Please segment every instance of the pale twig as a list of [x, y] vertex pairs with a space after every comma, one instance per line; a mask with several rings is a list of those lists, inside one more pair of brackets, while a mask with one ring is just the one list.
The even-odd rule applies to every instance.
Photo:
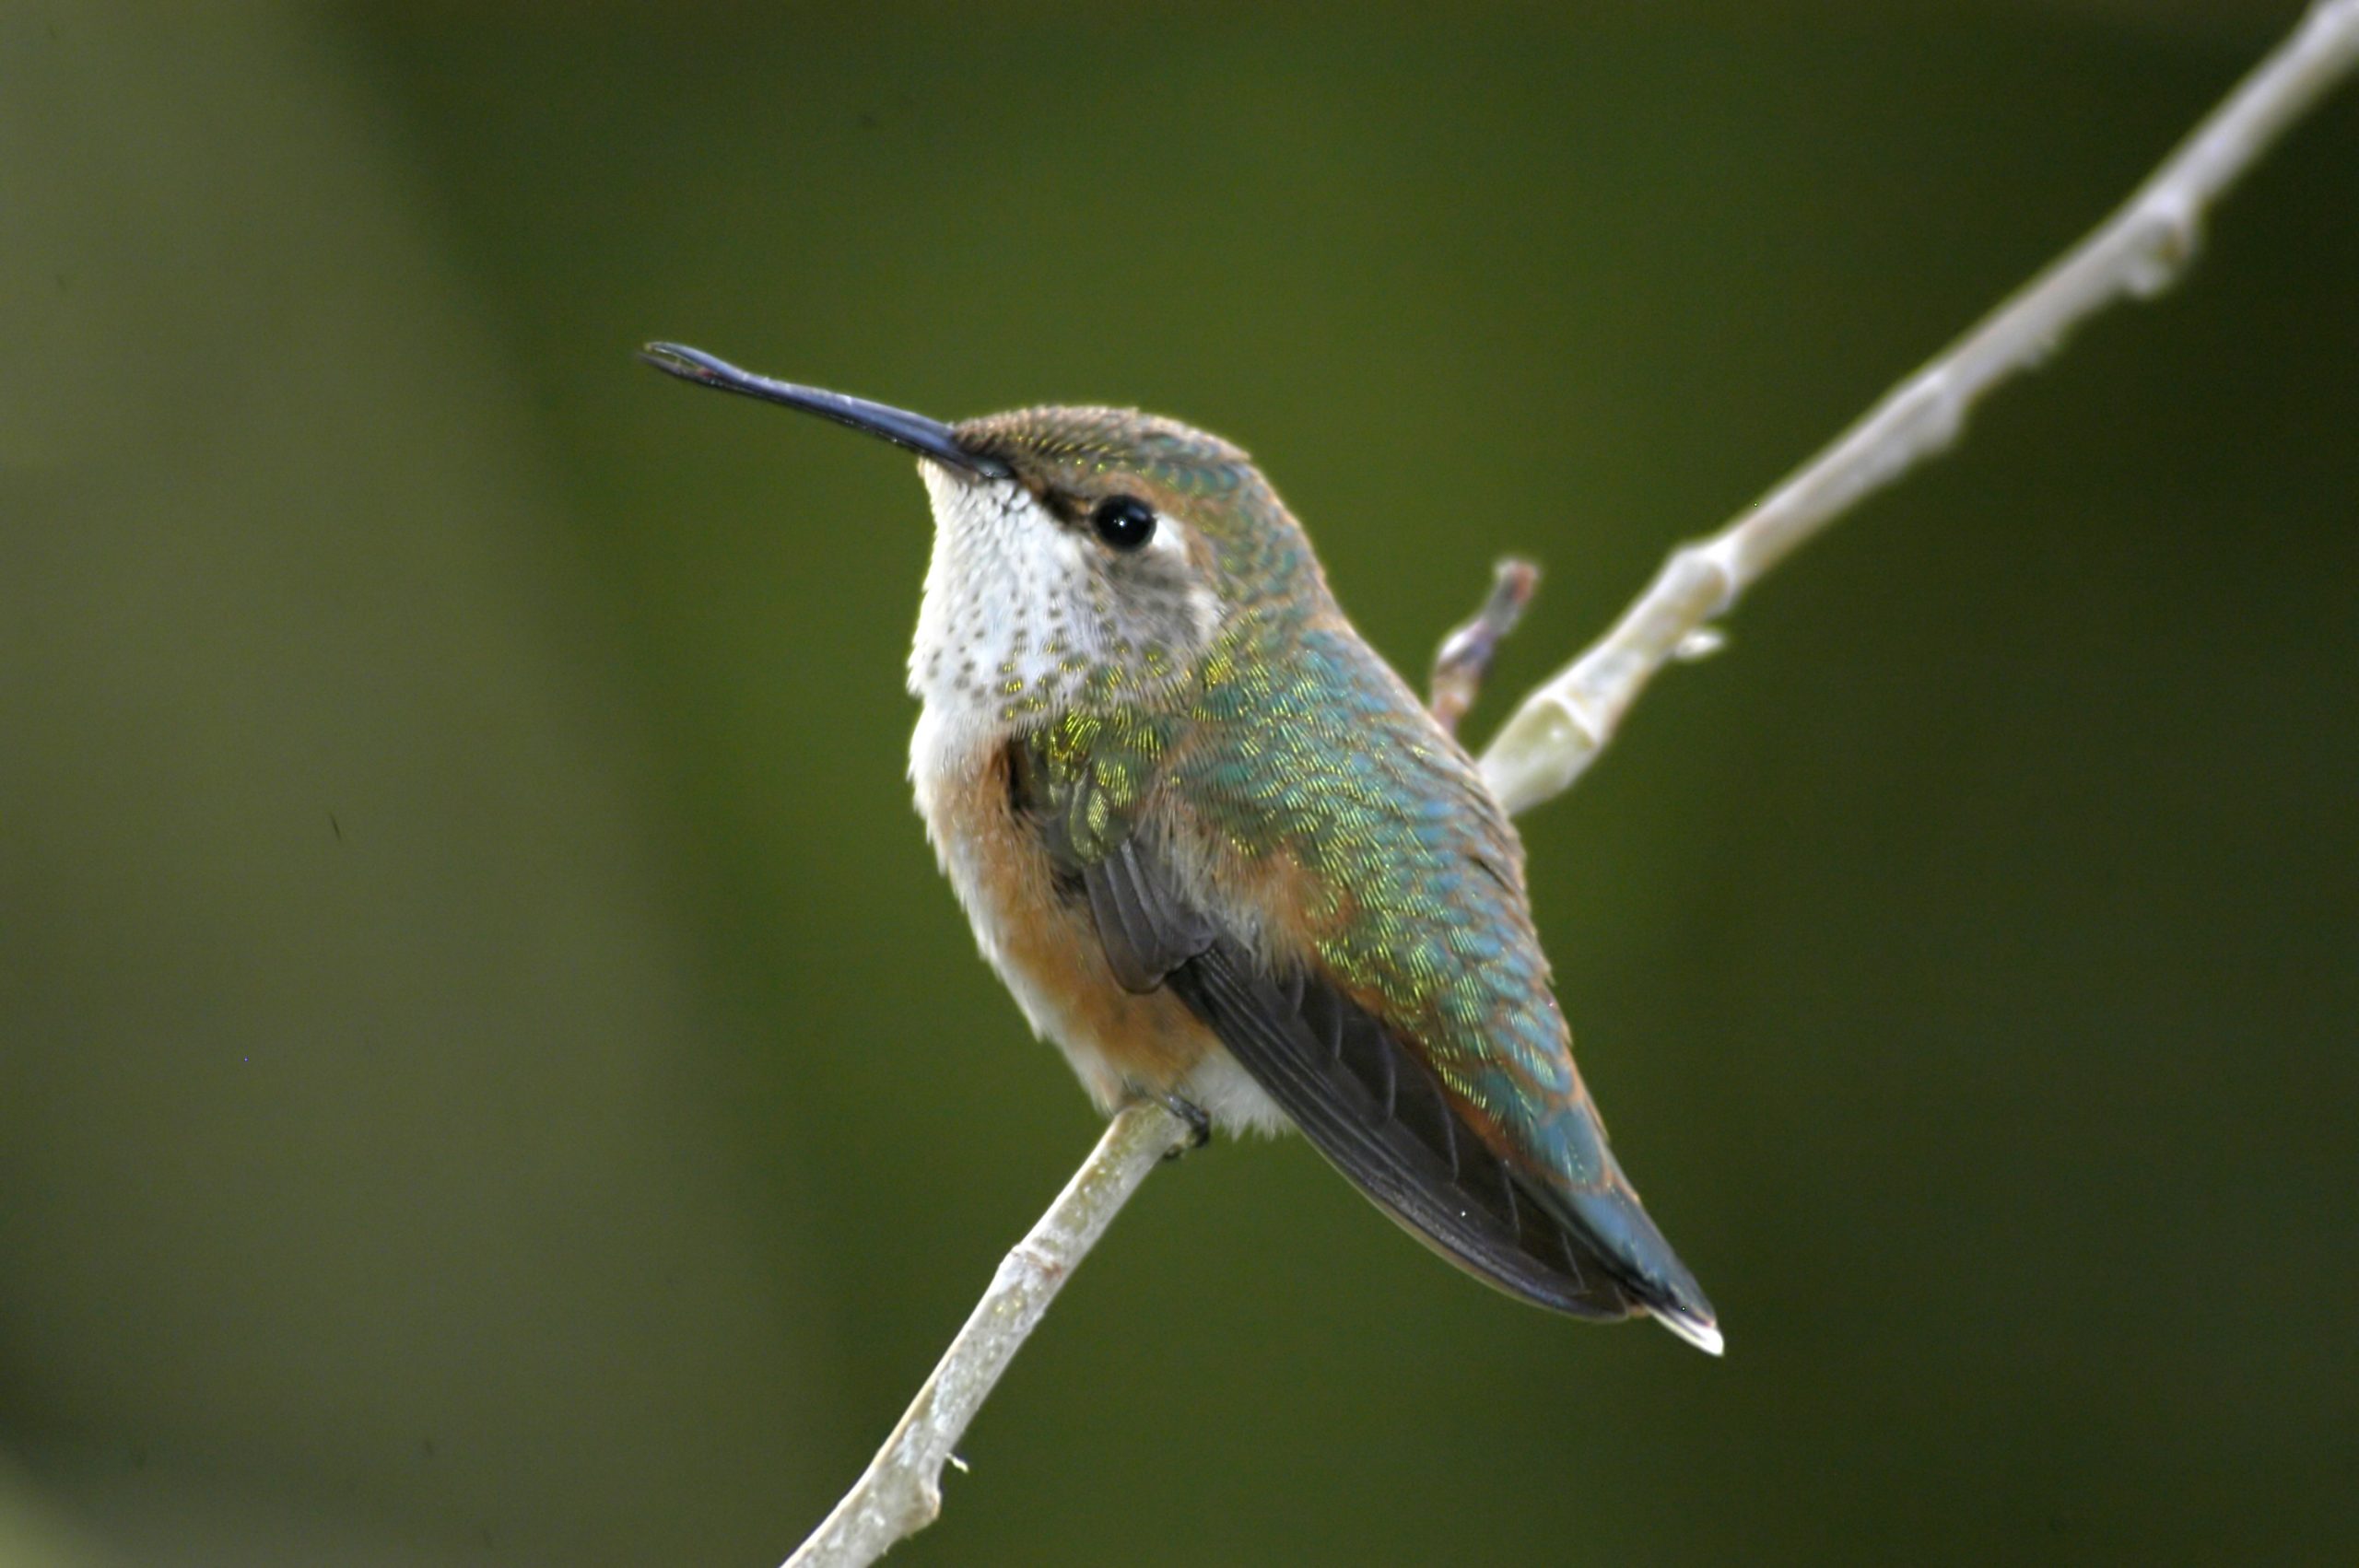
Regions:
[[[1508, 809], [1517, 813], [1563, 791], [1594, 758], [1647, 682], [1666, 661], [1708, 649], [1699, 634], [1760, 576], [1846, 509], [1955, 439], [1968, 410], [1992, 385], [2051, 355], [2068, 330], [2122, 296], [2149, 297], [2168, 286], [2194, 251], [2202, 213], [2295, 121], [2359, 63], [2359, 0], [2320, 0], [2295, 32], [2215, 111], [2113, 218], [1887, 397], [1822, 453], [1719, 533], [1675, 551], [1661, 575], [1601, 642], [1525, 700], [1484, 755], [1485, 775]], [[1158, 1105], [1125, 1108], [1042, 1220], [1005, 1259], [984, 1296], [861, 1480], [791, 1560], [787, 1568], [862, 1568], [938, 1513], [940, 1471], [966, 1427], [1063, 1281], [1156, 1164], [1192, 1137], [1192, 1129]]]
[[1646, 684], [1709, 621], [1726, 612], [1758, 578], [1848, 508], [1955, 441], [1972, 407], [1996, 384], [2052, 357], [2070, 329], [2123, 297], [2152, 298], [2174, 281], [2196, 250], [2204, 214], [2283, 133], [2359, 63], [2359, 0], [2325, 0], [2314, 6], [2294, 35], [2250, 74], [2110, 219], [1884, 398], [1844, 434], [1721, 532], [1676, 549], [1654, 581], [1602, 638], [1523, 701], [1482, 755], [1485, 778], [1509, 812], [1520, 812], [1564, 790], [1594, 760]]
[[1473, 704], [1500, 643], [1515, 627], [1537, 588], [1540, 572], [1531, 562], [1510, 557], [1496, 563], [1493, 587], [1477, 614], [1447, 635], [1438, 649], [1430, 679], [1429, 708], [1443, 729], [1454, 734], [1461, 720]]
[[1191, 1140], [1195, 1130], [1159, 1104], [1140, 1102], [1118, 1112], [1092, 1153], [1027, 1236], [1003, 1258], [988, 1290], [864, 1474], [787, 1563], [786, 1568], [853, 1568], [872, 1562], [899, 1539], [930, 1524], [940, 1509], [940, 1474], [970, 1421], [1064, 1282], [1127, 1199], [1159, 1162]]

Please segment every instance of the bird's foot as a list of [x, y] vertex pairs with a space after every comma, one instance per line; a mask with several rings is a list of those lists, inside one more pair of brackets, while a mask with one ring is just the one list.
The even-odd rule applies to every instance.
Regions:
[[1174, 1092], [1144, 1089], [1134, 1085], [1131, 1091], [1137, 1099], [1156, 1103], [1189, 1128], [1188, 1140], [1175, 1147], [1165, 1156], [1167, 1160], [1175, 1160], [1207, 1144], [1212, 1137], [1211, 1118], [1203, 1108]]

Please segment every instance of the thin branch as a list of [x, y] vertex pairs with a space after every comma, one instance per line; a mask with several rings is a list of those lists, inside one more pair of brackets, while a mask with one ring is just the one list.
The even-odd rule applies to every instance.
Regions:
[[940, 1475], [967, 1427], [1069, 1275], [1155, 1165], [1191, 1141], [1195, 1130], [1157, 1103], [1140, 1103], [1118, 1112], [1090, 1156], [1025, 1238], [1003, 1258], [988, 1290], [867, 1469], [824, 1522], [787, 1562], [786, 1568], [857, 1568], [874, 1562], [896, 1542], [930, 1524], [940, 1511]]
[[1485, 778], [1510, 813], [1520, 813], [1567, 789], [1603, 747], [1641, 690], [1705, 624], [1728, 611], [1760, 577], [1844, 511], [1956, 440], [1973, 406], [1996, 384], [2052, 357], [2070, 330], [2118, 299], [2154, 298], [2174, 282], [2194, 253], [2208, 210], [2287, 128], [2359, 64], [2359, 0], [2320, 0], [2285, 43], [2261, 63], [2111, 218], [1884, 399], [1839, 438], [1721, 532], [1677, 549], [1649, 587], [1600, 641], [1526, 698], [1482, 755]]
[[[1722, 532], [1681, 548], [1618, 624], [1576, 662], [1528, 696], [1484, 754], [1485, 774], [1509, 812], [1520, 812], [1564, 790], [1595, 758], [1647, 682], [1668, 661], [1710, 650], [1707, 623], [1725, 612], [1762, 575], [1848, 508], [1955, 440], [1972, 406], [1996, 383], [2050, 357], [2071, 328], [2122, 297], [2149, 298], [2169, 286], [2195, 251], [2202, 215], [2283, 132], [2359, 64], [2359, 0], [2319, 0], [2296, 31], [2210, 116], [2114, 217], [1874, 407], [1838, 439]], [[1063, 1281], [1156, 1164], [1191, 1139], [1192, 1129], [1152, 1103], [1124, 1109], [1042, 1220], [1005, 1258], [984, 1296], [861, 1480], [788, 1562], [787, 1568], [863, 1568], [938, 1514], [940, 1472], [957, 1442]], [[1489, 653], [1445, 649], [1441, 661], [1464, 692], [1436, 680], [1436, 710], [1470, 701]], [[1494, 626], [1492, 605], [1466, 631]]]
[[1492, 589], [1475, 615], [1449, 633], [1438, 649], [1430, 679], [1429, 708], [1443, 729], [1454, 734], [1461, 719], [1473, 704], [1500, 643], [1512, 632], [1535, 592], [1540, 575], [1537, 566], [1512, 556], [1496, 564]]

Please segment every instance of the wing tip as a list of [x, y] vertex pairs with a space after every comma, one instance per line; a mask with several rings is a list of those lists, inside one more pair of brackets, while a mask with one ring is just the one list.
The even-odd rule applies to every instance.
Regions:
[[1665, 1328], [1685, 1342], [1713, 1357], [1719, 1358], [1724, 1354], [1724, 1338], [1714, 1320], [1695, 1316], [1670, 1306], [1649, 1307], [1649, 1315]]

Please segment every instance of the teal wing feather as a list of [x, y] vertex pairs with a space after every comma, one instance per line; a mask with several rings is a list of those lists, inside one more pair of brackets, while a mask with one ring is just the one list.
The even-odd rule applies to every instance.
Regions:
[[[1645, 1212], [1607, 1144], [1602, 1124], [1578, 1074], [1524, 892], [1520, 844], [1470, 760], [1391, 672], [1346, 628], [1309, 628], [1280, 656], [1246, 662], [1229, 683], [1209, 682], [1187, 754], [1174, 758], [1183, 797], [1210, 829], [1301, 864], [1328, 907], [1312, 912], [1315, 957], [1299, 987], [1330, 990], [1368, 1017], [1416, 1072], [1430, 1075], [1453, 1125], [1428, 1147], [1471, 1142], [1512, 1184], [1497, 1217], [1532, 1262], [1570, 1271], [1579, 1282], [1570, 1300], [1547, 1298], [1489, 1269], [1495, 1281], [1563, 1309], [1619, 1314], [1637, 1305], [1708, 1328], [1714, 1315], [1700, 1288]], [[1223, 1029], [1233, 1053], [1282, 1101], [1269, 1051], [1243, 1047]], [[1332, 1071], [1293, 1086], [1292, 1094], [1352, 1099]], [[1324, 1151], [1390, 1209], [1359, 1161]], [[1561, 1234], [1536, 1235], [1523, 1208], [1537, 1207]], [[1453, 1196], [1481, 1189], [1490, 1173], [1445, 1186]], [[1263, 976], [1290, 996], [1297, 977]], [[1363, 1118], [1384, 1108], [1376, 1096], [1358, 1108]], [[1417, 1225], [1449, 1251], [1451, 1239]]]
[[[1523, 892], [1520, 846], [1470, 761], [1390, 670], [1344, 628], [1293, 629], [1283, 648], [1215, 651], [1180, 711], [1074, 715], [1024, 743], [1023, 779], [1035, 795], [1050, 856], [1077, 881], [1116, 976], [1134, 990], [1168, 983], [1331, 1161], [1379, 1204], [1471, 1272], [1534, 1303], [1590, 1316], [1620, 1316], [1641, 1308], [1708, 1332], [1713, 1311], [1620, 1172], [1578, 1072]], [[1144, 807], [1151, 793], [1181, 802], [1194, 831], [1215, 834], [1244, 856], [1287, 856], [1315, 893], [1309, 960], [1276, 968], [1180, 894]]]

